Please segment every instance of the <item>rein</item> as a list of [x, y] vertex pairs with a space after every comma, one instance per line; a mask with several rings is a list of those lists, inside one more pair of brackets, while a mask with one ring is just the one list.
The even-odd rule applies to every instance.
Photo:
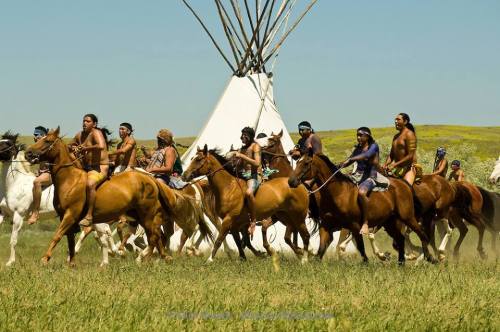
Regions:
[[341, 171], [342, 168], [340, 168], [332, 174], [321, 186], [316, 189], [312, 191], [310, 191], [308, 190], [309, 195], [314, 194], [323, 188], [337, 173]]
[[231, 162], [231, 160], [228, 160], [227, 162], [222, 165], [217, 169], [207, 174], [203, 175], [197, 179], [192, 181], [187, 182], [190, 184], [192, 184], [191, 185], [201, 181], [202, 180], [209, 177], [222, 170], [226, 167], [225, 166]]

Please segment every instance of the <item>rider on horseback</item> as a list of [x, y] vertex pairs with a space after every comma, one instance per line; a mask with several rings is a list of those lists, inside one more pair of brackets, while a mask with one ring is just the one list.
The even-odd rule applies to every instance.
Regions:
[[351, 155], [347, 160], [342, 163], [342, 168], [347, 167], [356, 161], [356, 166], [354, 171], [352, 177], [358, 185], [358, 194], [357, 198], [362, 214], [363, 223], [359, 234], [369, 234], [368, 221], [368, 195], [377, 186], [377, 170], [379, 162], [379, 147], [373, 138], [370, 129], [366, 127], [360, 127], [357, 131], [357, 139], [358, 143]]
[[108, 153], [108, 145], [107, 136], [111, 133], [105, 128], [101, 128], [97, 127], [98, 121], [97, 117], [93, 114], [86, 114], [83, 118], [83, 130], [75, 135], [74, 141], [70, 144], [70, 148], [77, 158], [82, 160], [84, 168], [87, 172], [87, 180], [86, 184], [87, 198], [87, 215], [79, 222], [80, 226], [85, 227], [91, 226], [93, 222], [93, 214], [96, 196], [96, 187], [105, 181], [108, 175], [109, 164]]
[[313, 154], [322, 154], [322, 143], [319, 137], [314, 131], [308, 121], [303, 121], [298, 124], [298, 130], [301, 137], [299, 140], [297, 145], [289, 153], [292, 157], [295, 160], [299, 159], [302, 154], [307, 153], [308, 149], [312, 148]]
[[433, 173], [430, 174], [433, 175], [438, 175], [444, 177], [442, 178], [446, 178], [446, 176], [448, 168], [448, 162], [446, 158], [445, 159], [446, 153], [446, 149], [443, 147], [439, 147], [436, 152], [435, 161], [433, 169]]
[[[42, 187], [46, 187], [52, 185], [51, 177], [48, 166], [42, 162], [39, 168], [38, 174], [33, 183], [33, 205], [32, 212], [28, 220], [28, 224], [33, 224], [37, 222], [39, 218], [39, 212], [41, 200], [42, 192]], [[34, 130], [34, 142], [36, 142], [47, 135], [48, 129], [42, 126], [37, 126]]]
[[391, 151], [383, 167], [387, 172], [398, 178], [402, 178], [412, 186], [416, 179], [421, 177], [422, 167], [417, 162], [416, 152], [417, 148], [417, 140], [414, 127], [410, 122], [410, 117], [405, 113], [399, 113], [395, 119], [395, 126], [399, 133], [395, 135], [393, 139]]
[[252, 236], [256, 225], [256, 218], [255, 199], [254, 195], [262, 181], [261, 147], [254, 139], [255, 137], [255, 132], [253, 128], [249, 127], [242, 128], [241, 140], [243, 144], [242, 148], [237, 152], [234, 153], [234, 157], [237, 158], [243, 162], [243, 178], [247, 180], [247, 188], [245, 196], [250, 215], [250, 224], [248, 230]]
[[136, 165], [136, 141], [132, 135], [133, 129], [130, 123], [125, 122], [120, 124], [119, 131], [121, 142], [117, 144], [117, 149], [114, 151], [109, 153], [109, 156], [115, 156], [115, 174], [119, 173], [133, 169]]
[[145, 171], [152, 173], [157, 180], [173, 188], [179, 189], [184, 187], [185, 183], [180, 178], [183, 171], [181, 161], [173, 139], [173, 135], [171, 131], [167, 129], [161, 129], [157, 135], [157, 149], [151, 153], [142, 146], [142, 150], [148, 163]]
[[461, 168], [461, 164], [459, 160], [453, 160], [451, 164], [452, 172], [450, 172], [450, 174], [448, 178], [448, 181], [454, 180], [455, 181], [463, 181], [465, 180], [465, 176], [464, 172]]

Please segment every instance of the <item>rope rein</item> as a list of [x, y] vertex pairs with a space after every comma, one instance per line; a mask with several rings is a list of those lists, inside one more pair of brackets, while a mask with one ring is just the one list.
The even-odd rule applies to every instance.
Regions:
[[308, 190], [309, 195], [314, 194], [323, 188], [337, 173], [341, 171], [342, 168], [340, 168], [332, 174], [321, 186], [316, 189], [312, 191], [310, 191]]

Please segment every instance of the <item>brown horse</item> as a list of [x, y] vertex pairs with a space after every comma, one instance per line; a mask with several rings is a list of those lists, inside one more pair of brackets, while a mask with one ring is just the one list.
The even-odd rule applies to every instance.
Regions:
[[[186, 180], [205, 175], [208, 179], [216, 198], [217, 214], [223, 217], [222, 226], [214, 245], [209, 261], [213, 261], [219, 247], [229, 232], [232, 234], [238, 248], [240, 259], [246, 259], [239, 234], [240, 229], [249, 223], [248, 210], [245, 203], [244, 195], [246, 188], [246, 182], [232, 174], [232, 169], [223, 167], [230, 162], [215, 151], [208, 151], [206, 144], [203, 150], [199, 150], [184, 174]], [[298, 256], [302, 256], [302, 262], [307, 262], [309, 235], [305, 222], [308, 208], [308, 199], [307, 190], [303, 186], [293, 189], [289, 188], [285, 177], [264, 182], [256, 193], [256, 202], [257, 220], [262, 220], [271, 216], [275, 216], [288, 227], [285, 236], [285, 241]], [[291, 234], [292, 230], [297, 230], [301, 235], [304, 245], [304, 251], [297, 247], [291, 242]]]
[[[360, 222], [361, 213], [357, 200], [357, 187], [349, 178], [342, 174], [338, 168], [324, 155], [313, 155], [311, 149], [308, 154], [302, 156], [289, 180], [290, 186], [295, 187], [302, 181], [313, 180], [317, 183], [321, 192], [321, 197], [319, 207], [321, 217], [319, 258], [322, 258], [332, 240], [332, 233], [343, 228], [349, 229], [352, 233], [359, 251], [364, 261], [368, 260], [365, 251], [362, 237], [359, 233], [361, 226]], [[401, 180], [391, 179], [391, 185], [388, 191], [371, 193], [369, 204], [368, 219], [370, 227], [383, 226], [389, 235], [394, 239], [398, 252], [398, 263], [403, 264], [405, 260], [404, 251], [404, 237], [401, 233], [401, 226], [406, 225], [416, 232], [422, 243], [425, 257], [428, 261], [435, 262], [428, 249], [429, 243], [428, 238], [419, 225], [415, 217], [411, 187]]]
[[484, 232], [486, 228], [485, 221], [483, 217], [483, 197], [479, 188], [470, 182], [462, 181], [457, 182], [453, 182], [452, 186], [456, 192], [456, 199], [450, 213], [450, 219], [452, 226], [458, 228], [460, 234], [453, 251], [453, 255], [458, 258], [460, 247], [468, 231], [468, 227], [464, 222], [464, 220], [473, 225], [477, 228], [479, 235], [477, 249], [479, 254], [482, 259], [486, 259], [486, 254], [483, 247], [483, 240]]
[[[191, 200], [180, 193], [173, 192], [170, 188], [157, 182], [149, 175], [135, 171], [130, 171], [119, 174], [104, 182], [97, 191], [97, 197], [94, 215], [94, 223], [101, 223], [116, 220], [122, 215], [129, 215], [138, 221], [145, 229], [149, 244], [147, 250], [151, 253], [156, 246], [162, 258], [166, 258], [160, 228], [166, 215], [175, 220], [199, 214], [190, 210], [195, 207]], [[55, 190], [54, 206], [60, 217], [61, 221], [42, 260], [45, 264], [50, 260], [53, 250], [64, 235], [67, 235], [69, 251], [69, 263], [74, 264], [75, 246], [74, 234], [80, 230], [77, 222], [85, 214], [86, 196], [85, 184], [87, 174], [80, 166], [78, 161], [71, 158], [68, 148], [59, 136], [59, 127], [55, 130], [51, 130], [46, 137], [29, 147], [26, 154], [29, 161], [34, 162], [42, 160], [49, 163]]]

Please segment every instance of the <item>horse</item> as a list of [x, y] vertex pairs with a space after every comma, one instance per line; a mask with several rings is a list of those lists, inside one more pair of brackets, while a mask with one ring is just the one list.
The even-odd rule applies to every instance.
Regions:
[[[244, 197], [246, 188], [246, 182], [238, 178], [231, 167], [225, 167], [230, 162], [214, 150], [209, 151], [206, 144], [203, 149], [199, 149], [182, 177], [187, 181], [200, 176], [207, 176], [209, 182], [216, 198], [217, 214], [223, 218], [221, 229], [219, 233], [208, 261], [212, 262], [222, 242], [230, 231], [238, 248], [240, 259], [246, 260], [239, 233], [242, 228], [250, 222]], [[301, 262], [307, 262], [308, 256], [309, 234], [305, 222], [307, 214], [309, 201], [307, 191], [303, 185], [294, 189], [288, 188], [287, 178], [278, 178], [262, 183], [255, 195], [256, 203], [257, 220], [262, 220], [271, 216], [275, 216], [288, 227], [285, 236], [285, 242], [290, 246], [297, 256], [302, 256]], [[303, 250], [294, 245], [290, 238], [292, 230], [297, 230], [301, 236], [304, 246]]]
[[[145, 230], [148, 240], [148, 245], [142, 258], [150, 254], [155, 247], [163, 259], [169, 259], [164, 251], [165, 239], [161, 233], [160, 226], [171, 219], [182, 220], [186, 218], [199, 218], [200, 212], [190, 198], [178, 192], [174, 192], [167, 186], [155, 181], [153, 177], [137, 171], [130, 171], [121, 173], [104, 182], [98, 189], [94, 217], [94, 225], [115, 220], [124, 215], [132, 216]], [[33, 163], [45, 160], [48, 164], [51, 172], [55, 190], [54, 206], [60, 217], [61, 221], [50, 243], [46, 253], [42, 259], [42, 263], [47, 264], [51, 257], [54, 249], [63, 236], [67, 237], [69, 252], [68, 264], [74, 265], [75, 249], [75, 233], [79, 230], [78, 221], [85, 215], [86, 195], [86, 172], [82, 169], [78, 159], [71, 158], [68, 148], [59, 136], [60, 128], [51, 131], [43, 138], [28, 148], [26, 154], [27, 160]]]
[[[357, 187], [348, 177], [340, 173], [340, 169], [332, 163], [326, 155], [314, 155], [310, 148], [308, 153], [303, 155], [297, 163], [296, 167], [289, 179], [289, 185], [294, 188], [304, 181], [311, 180], [315, 181], [321, 193], [321, 197], [319, 205], [321, 219], [320, 232], [320, 246], [317, 254], [321, 260], [332, 240], [332, 232], [345, 227], [351, 231], [364, 262], [368, 261], [364, 247], [363, 239], [360, 233], [361, 225], [360, 226], [361, 212], [357, 200]], [[408, 184], [398, 179], [391, 179], [389, 189], [384, 192], [373, 192], [370, 196], [369, 202], [368, 219], [370, 227], [383, 226], [387, 232], [393, 239], [398, 251], [398, 263], [403, 265], [405, 261], [404, 248], [405, 237], [401, 234], [402, 225], [406, 225], [414, 231], [421, 240], [425, 258], [430, 262], [435, 263], [436, 261], [428, 250], [429, 239], [416, 220], [412, 190]]]
[[478, 187], [471, 183], [466, 181], [458, 181], [452, 183], [452, 186], [456, 192], [456, 199], [450, 212], [450, 221], [453, 227], [459, 229], [459, 238], [454, 247], [453, 254], [455, 258], [458, 258], [460, 247], [468, 231], [468, 228], [464, 221], [464, 220], [476, 227], [479, 235], [477, 249], [479, 255], [483, 260], [487, 257], [483, 247], [483, 238], [486, 227], [485, 221], [483, 218], [483, 196]]
[[[12, 217], [13, 223], [10, 242], [11, 248], [11, 253], [6, 265], [10, 266], [16, 262], [15, 249], [18, 239], [18, 234], [23, 224], [24, 218], [28, 215], [31, 210], [33, 199], [33, 195], [32, 191], [35, 175], [31, 170], [29, 163], [25, 158], [24, 145], [17, 145], [18, 134], [12, 134], [8, 132], [1, 137], [0, 144], [0, 160], [3, 164], [2, 170], [0, 192], [0, 209], [2, 213], [0, 216], [0, 225], [3, 221], [5, 216]], [[55, 218], [57, 215], [54, 209], [53, 203], [54, 193], [54, 187], [52, 185], [43, 189], [41, 199], [40, 209], [42, 218]], [[103, 253], [102, 264], [108, 264], [109, 238], [107, 235], [110, 227], [98, 227], [98, 242], [100, 245]]]
[[500, 185], [500, 157], [496, 160], [494, 168], [489, 178], [490, 183]]

